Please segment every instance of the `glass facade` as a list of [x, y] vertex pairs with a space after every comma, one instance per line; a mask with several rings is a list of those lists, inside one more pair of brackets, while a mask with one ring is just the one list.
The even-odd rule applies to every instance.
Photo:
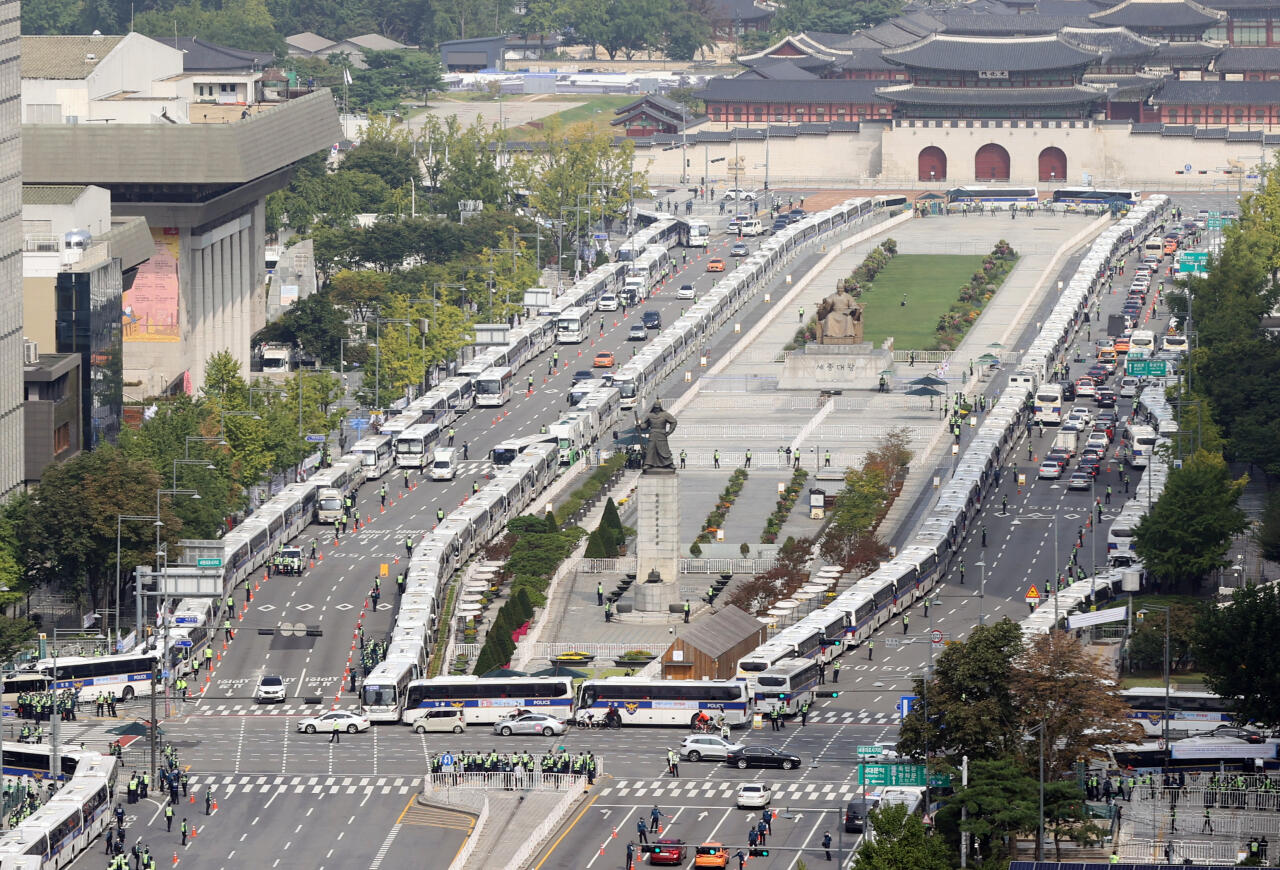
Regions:
[[121, 304], [123, 285], [118, 261], [113, 260], [93, 270], [58, 272], [56, 287], [56, 338], [58, 353], [79, 353], [81, 357], [81, 398], [85, 449], [91, 449], [104, 442], [115, 442], [121, 423], [123, 395], [121, 321]]

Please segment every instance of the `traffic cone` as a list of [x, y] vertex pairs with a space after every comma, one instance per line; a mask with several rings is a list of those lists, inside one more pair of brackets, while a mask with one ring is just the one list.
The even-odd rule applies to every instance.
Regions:
[[602, 844], [599, 851], [599, 856], [603, 856], [605, 852], [605, 846], [606, 845]]
[[175, 866], [179, 863], [179, 859], [176, 851], [175, 851], [172, 858], [172, 866]]
[[189, 796], [189, 803], [191, 804], [195, 804], [195, 796], [192, 792]]
[[384, 505], [380, 505], [380, 514], [384, 514], [385, 512], [385, 507]]
[[322, 551], [318, 551], [317, 555], [318, 559], [318, 561], [323, 561], [323, 555]]
[[218, 805], [216, 799], [212, 801], [212, 810], [216, 812], [218, 808]]
[[[191, 829], [190, 837], [193, 841], [198, 835], [198, 828], [193, 825]], [[192, 802], [194, 802], [194, 795], [192, 798]]]
[[[254, 590], [255, 592], [260, 591], [260, 585], [257, 583], [255, 583]], [[311, 567], [314, 567], [314, 561], [311, 562]]]
[[611, 837], [611, 839], [616, 839], [617, 837], [617, 829], [615, 825], [612, 830]]

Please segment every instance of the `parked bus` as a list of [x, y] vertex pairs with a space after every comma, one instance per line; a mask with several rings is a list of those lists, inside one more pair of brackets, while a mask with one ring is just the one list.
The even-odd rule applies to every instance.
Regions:
[[710, 231], [709, 225], [707, 221], [700, 219], [691, 219], [687, 221], [688, 229], [685, 244], [689, 248], [707, 247], [709, 243]]
[[394, 453], [391, 435], [369, 435], [356, 442], [351, 451], [355, 455], [359, 456], [365, 479], [370, 480], [378, 479], [392, 469], [394, 462]]
[[1063, 392], [1061, 384], [1051, 383], [1043, 383], [1036, 389], [1033, 408], [1035, 421], [1047, 424], [1060, 424], [1062, 419], [1063, 399]]
[[813, 700], [813, 689], [819, 683], [820, 664], [815, 660], [804, 658], [789, 658], [780, 662], [757, 676], [754, 700], [756, 707], [761, 710], [780, 709], [784, 715], [796, 715], [804, 703]]
[[690, 727], [701, 711], [714, 718], [721, 713], [730, 726], [742, 725], [750, 720], [750, 699], [745, 683], [730, 681], [648, 679], [636, 677], [608, 677], [583, 682], [579, 689], [577, 710], [590, 710], [595, 719], [602, 719], [611, 706], [621, 715], [623, 725], [664, 725]]
[[509, 717], [518, 710], [539, 712], [563, 719], [570, 718], [573, 700], [572, 679], [565, 677], [536, 677], [484, 678], [473, 676], [459, 676], [412, 680], [406, 690], [402, 722], [411, 725], [428, 710], [442, 708], [461, 708], [466, 724], [490, 724]]
[[[92, 657], [76, 657], [58, 658], [56, 676], [53, 659], [40, 659], [29, 672], [53, 680], [49, 688], [56, 690], [75, 689], [83, 701], [92, 701], [99, 693], [107, 692], [124, 701], [150, 694], [152, 675], [158, 656], [151, 654], [128, 654]], [[11, 683], [10, 678], [5, 678], [6, 703]], [[25, 671], [12, 676], [16, 678], [27, 675]]]
[[441, 430], [438, 425], [430, 423], [420, 423], [410, 427], [396, 437], [394, 445], [396, 465], [400, 467], [422, 468], [428, 462], [428, 458], [440, 439]]
[[1149, 463], [1151, 454], [1154, 449], [1156, 441], [1156, 432], [1152, 427], [1143, 425], [1128, 425], [1124, 433], [1125, 449], [1125, 457], [1129, 465], [1133, 467], [1146, 467]]
[[[1168, 699], [1168, 726], [1171, 733], [1180, 736], [1207, 732], [1234, 721], [1234, 702], [1207, 691], [1171, 690]], [[1164, 731], [1166, 701], [1164, 687], [1139, 687], [1120, 690], [1120, 695], [1130, 709], [1128, 718], [1141, 725], [1148, 736], [1161, 736]]]
[[1130, 206], [1137, 204], [1141, 198], [1141, 192], [1134, 189], [1106, 189], [1087, 187], [1081, 187], [1073, 188], [1069, 187], [1056, 189], [1053, 193], [1052, 198], [1055, 203], [1067, 203], [1101, 205], [1110, 205], [1117, 202]]
[[509, 465], [513, 462], [530, 446], [534, 444], [547, 442], [551, 440], [551, 436], [543, 434], [510, 439], [500, 442], [490, 451], [490, 457], [496, 466], [504, 466]]
[[373, 722], [400, 722], [406, 700], [406, 695], [409, 684], [421, 675], [418, 661], [414, 659], [388, 658], [374, 667], [363, 683], [361, 691], [361, 704], [364, 714]]
[[1122, 511], [1121, 516], [1114, 521], [1108, 529], [1107, 542], [1107, 550], [1108, 564], [1113, 567], [1121, 567], [1131, 565], [1136, 559], [1136, 550], [1134, 544], [1134, 527], [1128, 523]]
[[739, 660], [735, 679], [747, 683], [750, 694], [754, 694], [757, 679], [760, 674], [782, 661], [796, 654], [790, 645], [769, 641], [758, 647], [746, 656]]
[[515, 375], [511, 368], [492, 368], [478, 376], [476, 380], [476, 391], [475, 403], [479, 406], [492, 407], [505, 405], [512, 397], [513, 384]]
[[1034, 207], [1038, 202], [1038, 191], [1033, 187], [991, 187], [979, 185], [971, 185], [946, 191], [948, 203], [973, 203], [1003, 208], [1022, 207]]
[[556, 341], [561, 344], [571, 344], [583, 342], [588, 337], [591, 313], [589, 309], [581, 307], [571, 307], [560, 313], [557, 319]]
[[1165, 246], [1163, 238], [1159, 233], [1155, 233], [1146, 239], [1143, 246], [1143, 256], [1154, 256], [1157, 261], [1163, 259]]

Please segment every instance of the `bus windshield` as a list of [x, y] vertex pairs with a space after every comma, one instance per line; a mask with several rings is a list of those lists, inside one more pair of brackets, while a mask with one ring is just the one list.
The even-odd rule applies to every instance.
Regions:
[[396, 704], [396, 687], [392, 685], [379, 685], [367, 684], [363, 686], [362, 704], [366, 706], [390, 706]]

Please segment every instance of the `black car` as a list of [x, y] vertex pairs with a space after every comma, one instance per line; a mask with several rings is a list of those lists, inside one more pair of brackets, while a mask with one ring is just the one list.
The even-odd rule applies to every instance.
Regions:
[[746, 746], [739, 749], [731, 750], [726, 756], [726, 764], [742, 769], [750, 767], [780, 768], [784, 770], [789, 770], [800, 766], [801, 760], [799, 756], [788, 752], [781, 752], [770, 747], [760, 746]]
[[645, 311], [642, 316], [643, 325], [648, 329], [661, 329], [662, 327], [660, 312], [654, 311]]
[[1116, 406], [1117, 398], [1114, 392], [1109, 389], [1099, 389], [1095, 396], [1095, 402], [1099, 408], [1113, 408]]
[[583, 381], [594, 379], [595, 375], [589, 370], [578, 370], [574, 372], [572, 382], [575, 385]]
[[1064, 402], [1073, 402], [1076, 398], [1076, 391], [1074, 383], [1068, 380], [1067, 382], [1063, 383], [1062, 388]]
[[789, 222], [786, 216], [779, 215], [781, 216], [776, 217], [772, 226], [772, 231], [776, 232], [777, 230], [785, 229]]
[[864, 830], [864, 827], [869, 811], [876, 808], [878, 804], [878, 800], [874, 798], [855, 798], [847, 803], [843, 829], [848, 833], [860, 832]]
[[1233, 726], [1220, 726], [1211, 732], [1212, 736], [1234, 738], [1244, 740], [1251, 744], [1259, 744], [1265, 741], [1264, 735], [1256, 731], [1250, 729]]
[[807, 216], [807, 212], [801, 208], [793, 208], [787, 214], [789, 221], [793, 223], [802, 220]]

